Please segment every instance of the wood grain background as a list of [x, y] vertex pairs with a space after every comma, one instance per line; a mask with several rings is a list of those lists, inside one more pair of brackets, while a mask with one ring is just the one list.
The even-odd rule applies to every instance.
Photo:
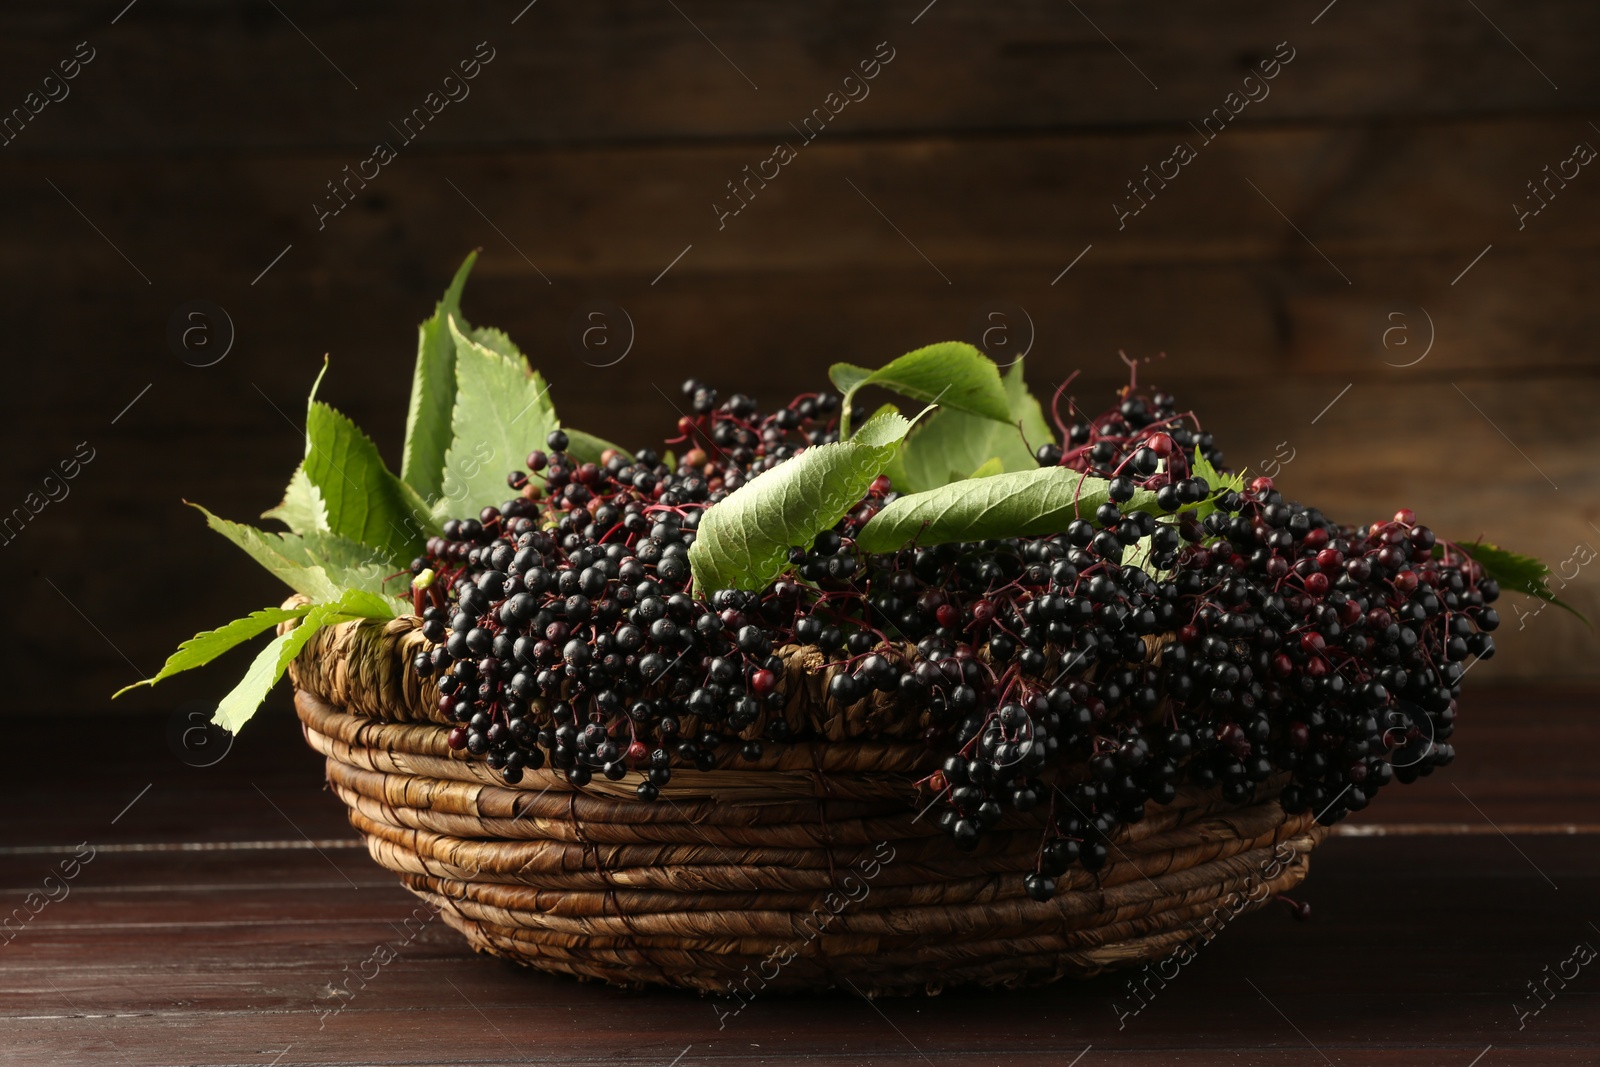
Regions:
[[[967, 336], [997, 306], [1041, 393], [1076, 369], [1079, 405], [1102, 407], [1125, 374], [1119, 348], [1198, 411], [1236, 464], [1255, 468], [1293, 449], [1279, 484], [1337, 517], [1363, 522], [1408, 504], [1447, 537], [1489, 537], [1560, 564], [1582, 543], [1600, 548], [1600, 483], [1591, 449], [1600, 389], [1594, 273], [1600, 215], [1600, 175], [1585, 167], [1518, 228], [1528, 183], [1600, 138], [1600, 73], [1593, 52], [1600, 11], [1577, 2], [1247, 3], [732, 4], [705, 0], [477, 5], [245, 3], [11, 3], [0, 12], [0, 116], [17, 106], [84, 40], [95, 58], [0, 151], [0, 283], [5, 293], [7, 456], [0, 513], [20, 505], [84, 441], [96, 458], [2, 550], [12, 598], [4, 641], [24, 695], [6, 710], [106, 709], [110, 690], [155, 669], [179, 638], [280, 597], [274, 581], [206, 529], [183, 499], [244, 520], [273, 505], [301, 450], [299, 412], [324, 353], [333, 359], [323, 391], [397, 459], [416, 327], [467, 250], [484, 249], [464, 306], [473, 321], [505, 327], [549, 377], [565, 421], [637, 445], [670, 432], [678, 382], [690, 372], [772, 402], [820, 384], [834, 359], [873, 363], [930, 341]], [[1480, 678], [1600, 681], [1595, 635], [1552, 609], [1519, 626], [1508, 607], [1499, 657], [1474, 670]], [[220, 363], [189, 366], [166, 337], [174, 310], [195, 299], [225, 308], [236, 336]], [[1292, 48], [1294, 58], [1212, 143], [1193, 130], [1264, 58]], [[408, 144], [392, 129], [464, 59], [493, 49], [493, 61]], [[895, 56], [812, 143], [793, 129], [866, 58]], [[320, 230], [314, 205], [381, 140], [398, 155]], [[1185, 141], [1199, 153], [1138, 215], [1118, 221], [1126, 186]], [[782, 141], [799, 154], [720, 230], [714, 204]], [[218, 696], [242, 662], [119, 701], [144, 712]], [[600, 299], [626, 310], [633, 346], [612, 366], [629, 327], [612, 313], [613, 347], [597, 355], [571, 343], [574, 318]], [[1600, 569], [1572, 565], [1568, 599], [1600, 616]]]

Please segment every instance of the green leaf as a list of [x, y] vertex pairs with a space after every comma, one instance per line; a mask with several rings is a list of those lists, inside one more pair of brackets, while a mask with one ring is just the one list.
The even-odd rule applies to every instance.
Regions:
[[[1055, 534], [1061, 531], [1077, 517], [1092, 522], [1095, 509], [1109, 500], [1109, 481], [1084, 475], [1064, 467], [1051, 467], [954, 482], [934, 490], [902, 496], [886, 505], [863, 528], [856, 541], [862, 550], [873, 553], [892, 552], [914, 541], [920, 545]], [[1131, 500], [1120, 506], [1125, 511], [1156, 509], [1153, 493], [1140, 489]]]
[[974, 470], [967, 477], [972, 478], [982, 478], [1004, 473], [1004, 465], [999, 457], [991, 457]]
[[705, 511], [689, 554], [696, 589], [703, 595], [720, 588], [761, 589], [785, 568], [790, 547], [810, 547], [817, 534], [831, 527], [860, 502], [875, 478], [883, 471], [911, 423], [897, 413], [885, 412], [873, 417], [848, 441], [815, 446], [762, 474]]
[[287, 552], [291, 546], [287, 542], [298, 541], [298, 548], [308, 565], [320, 567], [335, 586], [342, 590], [356, 589], [379, 595], [403, 593], [409, 586], [411, 576], [408, 568], [400, 567], [374, 549], [331, 533], [312, 531], [298, 538], [283, 534]]
[[878, 385], [925, 403], [937, 403], [947, 409], [961, 411], [1004, 422], [1010, 420], [1010, 408], [996, 365], [973, 346], [964, 342], [944, 342], [915, 350], [874, 371], [843, 363], [832, 365], [829, 377], [844, 394], [841, 412], [841, 437], [848, 437], [848, 416], [854, 392], [867, 385]]
[[319, 490], [309, 479], [303, 465], [297, 467], [285, 492], [284, 499], [277, 507], [263, 513], [260, 518], [275, 519], [287, 525], [293, 532], [303, 534], [310, 532], [328, 530], [327, 509]]
[[[1553, 573], [1548, 566], [1536, 558], [1511, 552], [1485, 542], [1470, 542], [1451, 546], [1469, 556], [1479, 564], [1485, 577], [1492, 578], [1505, 590], [1512, 590], [1546, 601], [1571, 613], [1592, 629], [1591, 621], [1575, 608], [1558, 598], [1548, 584]], [[1447, 547], [1444, 543], [1436, 543], [1431, 554], [1437, 559], [1445, 558]]]
[[585, 432], [569, 428], [563, 428], [569, 439], [568, 453], [580, 462], [592, 462], [600, 465], [602, 454], [608, 449], [614, 449], [632, 462], [633, 454], [610, 442]]
[[387, 619], [395, 616], [393, 605], [381, 597], [359, 590], [348, 590], [334, 602], [316, 605], [306, 612], [299, 626], [287, 633], [277, 636], [253, 660], [244, 677], [221, 701], [211, 721], [235, 734], [254, 715], [271, 689], [312, 636], [325, 626], [360, 618]]
[[303, 466], [311, 483], [318, 489], [326, 506], [328, 531], [372, 548], [398, 569], [422, 553], [427, 537], [438, 530], [426, 506], [415, 490], [391, 473], [383, 462], [375, 445], [352, 421], [322, 402], [312, 401], [307, 414], [307, 450]]
[[303, 605], [295, 608], [265, 608], [233, 621], [218, 629], [202, 632], [183, 642], [155, 676], [124, 687], [113, 694], [113, 699], [139, 686], [151, 686], [180, 672], [205, 665], [231, 649], [285, 620], [300, 617], [312, 610], [312, 605]]
[[522, 359], [511, 360], [466, 336], [452, 323], [456, 347], [457, 391], [452, 421], [454, 437], [446, 456], [443, 494], [433, 510], [436, 516], [475, 515], [485, 506], [500, 506], [511, 494], [506, 481], [508, 472], [522, 469], [529, 451], [545, 447], [546, 437], [558, 425], [548, 404], [548, 386], [537, 372], [530, 375]]
[[409, 584], [409, 571], [378, 551], [330, 532], [312, 531], [304, 535], [271, 532], [220, 518], [198, 505], [193, 505], [205, 515], [209, 526], [240, 547], [256, 561], [296, 591], [319, 603], [337, 600], [345, 590], [356, 589], [378, 595], [403, 593]]
[[441, 491], [445, 458], [452, 436], [452, 421], [456, 384], [454, 343], [448, 325], [449, 318], [461, 319], [459, 304], [462, 291], [478, 254], [474, 251], [463, 262], [432, 316], [419, 327], [418, 349], [409, 404], [401, 469], [401, 478], [427, 500], [434, 500]]
[[1003, 378], [1010, 415], [1009, 423], [951, 410], [935, 411], [908, 436], [889, 474], [897, 489], [903, 492], [923, 492], [969, 476], [969, 472], [990, 459], [999, 458], [1003, 471], [1025, 471], [1037, 468], [1035, 452], [1042, 444], [1054, 442], [1038, 401], [1027, 390], [1023, 375], [1023, 363], [1019, 360]]
[[[472, 341], [500, 355], [510, 362], [523, 368], [527, 374], [530, 363], [525, 355], [503, 330], [492, 327], [483, 327], [467, 330], [464, 323], [458, 319], [458, 324]], [[556, 413], [552, 397], [547, 387], [538, 397], [538, 407], [552, 423], [556, 422]]]
[[220, 702], [212, 717], [212, 722], [235, 734], [259, 707], [282, 673], [277, 665], [292, 633], [296, 632], [304, 626], [288, 634], [279, 635], [260, 651], [250, 665], [244, 676]]
[[220, 518], [199, 505], [191, 505], [201, 511], [210, 527], [227, 538], [291, 588], [315, 601], [335, 600], [340, 593], [337, 585], [322, 568], [310, 563], [300, 542], [247, 525]]
[[1218, 510], [1216, 499], [1229, 490], [1236, 492], [1243, 491], [1245, 483], [1242, 473], [1224, 474], [1216, 470], [1208, 459], [1197, 449], [1191, 472], [1192, 477], [1203, 479], [1209, 487], [1207, 494], [1196, 506], [1179, 509], [1183, 512], [1191, 512], [1197, 521], [1202, 521]]

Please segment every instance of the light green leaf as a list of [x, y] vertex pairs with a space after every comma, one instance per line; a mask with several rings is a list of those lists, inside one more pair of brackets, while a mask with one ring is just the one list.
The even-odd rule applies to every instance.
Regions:
[[872, 417], [851, 440], [812, 447], [757, 477], [705, 511], [689, 554], [696, 589], [703, 595], [721, 588], [761, 589], [783, 571], [790, 547], [810, 547], [817, 534], [831, 527], [860, 502], [875, 478], [882, 472], [911, 423], [897, 413], [887, 412]]
[[285, 634], [277, 636], [253, 660], [244, 677], [221, 701], [211, 721], [235, 734], [254, 715], [271, 689], [312, 636], [322, 627], [361, 618], [386, 619], [394, 617], [394, 606], [382, 597], [359, 590], [348, 590], [333, 602], [316, 605], [305, 613], [299, 626]]
[[969, 478], [982, 478], [1004, 473], [1004, 465], [999, 457], [991, 457], [970, 473]]
[[191, 505], [201, 511], [210, 527], [227, 538], [291, 588], [315, 601], [326, 601], [338, 598], [339, 589], [322, 568], [309, 563], [303, 547], [297, 538], [290, 540], [281, 535], [260, 530], [251, 526], [219, 518], [200, 505]]
[[275, 519], [287, 525], [293, 532], [301, 534], [328, 530], [327, 509], [320, 492], [308, 477], [302, 464], [296, 470], [285, 492], [283, 501], [276, 507], [262, 514], [261, 518]]
[[113, 699], [139, 686], [151, 686], [180, 672], [205, 665], [229, 650], [285, 620], [303, 616], [312, 609], [311, 605], [304, 605], [294, 608], [265, 608], [233, 621], [218, 629], [202, 632], [183, 642], [154, 677], [133, 683], [113, 693]]
[[923, 492], [966, 477], [980, 464], [997, 457], [1006, 472], [1026, 471], [1037, 468], [1035, 453], [1040, 446], [1054, 441], [1037, 400], [1028, 391], [1024, 380], [1023, 363], [1019, 360], [1003, 378], [1010, 416], [1009, 424], [959, 411], [940, 410], [932, 414], [908, 436], [888, 474], [901, 492]]
[[432, 316], [419, 327], [418, 349], [409, 404], [400, 477], [430, 502], [440, 494], [446, 453], [452, 438], [452, 420], [456, 383], [454, 343], [447, 322], [452, 316], [462, 322], [459, 304], [462, 292], [477, 255], [475, 250], [463, 262]]
[[[1452, 546], [1469, 556], [1479, 564], [1485, 577], [1491, 578], [1506, 590], [1511, 590], [1543, 600], [1562, 608], [1577, 617], [1592, 629], [1592, 624], [1586, 616], [1557, 597], [1548, 584], [1552, 573], [1548, 566], [1536, 558], [1511, 552], [1485, 542], [1471, 542]], [[1432, 551], [1433, 559], [1446, 558], [1446, 544], [1436, 543]]]
[[[1076, 517], [1092, 522], [1095, 508], [1109, 500], [1109, 482], [1058, 466], [954, 482], [937, 489], [903, 496], [886, 505], [862, 530], [856, 541], [865, 552], [880, 553], [894, 551], [913, 542], [922, 545], [1060, 533]], [[1154, 494], [1141, 489], [1121, 509], [1127, 511], [1155, 509]]]
[[358, 543], [331, 533], [312, 531], [299, 538], [283, 535], [287, 552], [295, 540], [307, 564], [320, 567], [336, 587], [343, 589], [357, 589], [380, 595], [387, 593], [399, 594], [409, 588], [410, 570], [397, 567], [378, 552]]
[[[479, 327], [468, 331], [458, 318], [458, 323], [466, 335], [476, 343], [500, 355], [510, 362], [526, 370], [531, 364], [525, 355], [503, 330], [493, 327]], [[538, 407], [552, 423], [556, 421], [556, 414], [553, 400], [547, 387], [538, 397]]]
[[633, 454], [610, 442], [585, 432], [569, 428], [563, 428], [569, 439], [568, 453], [580, 462], [592, 462], [598, 464], [602, 462], [601, 455], [608, 449], [614, 449], [631, 462], [633, 458]]
[[307, 414], [307, 450], [303, 466], [310, 481], [317, 487], [325, 504], [329, 531], [372, 548], [398, 569], [422, 553], [427, 537], [438, 530], [419, 494], [387, 469], [372, 441], [347, 418], [324, 403], [312, 401]]
[[558, 426], [547, 404], [548, 386], [537, 372], [530, 375], [523, 360], [511, 360], [466, 336], [452, 323], [456, 347], [457, 392], [452, 421], [454, 437], [446, 456], [442, 498], [435, 506], [435, 515], [476, 515], [483, 507], [500, 505], [512, 495], [505, 479], [510, 472], [523, 469], [528, 452], [545, 446], [547, 435]]
[[962, 411], [1003, 422], [1010, 420], [1010, 411], [1005, 391], [995, 364], [972, 345], [962, 342], [944, 342], [915, 350], [874, 371], [842, 363], [830, 367], [830, 378], [844, 394], [841, 412], [841, 437], [848, 437], [848, 419], [854, 392], [867, 385], [878, 385], [925, 403], [937, 403], [946, 409]]
[[235, 734], [254, 714], [282, 673], [277, 667], [282, 652], [294, 630], [290, 633], [277, 636], [257, 654], [241, 681], [220, 701], [211, 721]]

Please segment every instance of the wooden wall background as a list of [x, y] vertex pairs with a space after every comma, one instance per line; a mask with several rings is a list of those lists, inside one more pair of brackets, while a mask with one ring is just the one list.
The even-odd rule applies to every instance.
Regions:
[[[831, 360], [875, 361], [968, 331], [993, 301], [1024, 310], [1035, 328], [1029, 374], [1041, 393], [1077, 368], [1079, 403], [1098, 404], [1126, 375], [1115, 353], [1167, 357], [1140, 370], [1196, 406], [1238, 465], [1295, 452], [1279, 483], [1337, 516], [1366, 521], [1408, 504], [1448, 536], [1487, 535], [1560, 564], [1582, 543], [1600, 548], [1600, 484], [1594, 454], [1600, 171], [1586, 166], [1520, 229], [1512, 204], [1581, 142], [1600, 146], [1599, 10], [1580, 2], [1254, 3], [728, 3], [715, 0], [438, 4], [115, 1], [8, 4], [0, 13], [0, 109], [14, 108], [82, 40], [96, 51], [69, 89], [0, 150], [0, 289], [5, 293], [5, 509], [18, 505], [82, 441], [96, 451], [69, 489], [1, 550], [10, 597], [3, 647], [21, 691], [9, 713], [105, 708], [110, 690], [156, 668], [178, 639], [280, 596], [274, 582], [205, 528], [184, 498], [244, 520], [271, 506], [299, 454], [302, 399], [326, 351], [333, 361], [323, 392], [397, 457], [416, 326], [468, 249], [484, 249], [465, 307], [472, 320], [506, 327], [545, 372], [568, 422], [641, 445], [671, 428], [676, 384], [690, 372], [773, 401], [820, 383]], [[482, 41], [495, 51], [463, 101], [451, 104], [324, 230], [310, 206], [352, 166]], [[1518, 627], [1509, 610], [1500, 657], [1476, 670], [1479, 680], [1600, 679], [1595, 635], [1552, 610]], [[851, 104], [721, 231], [712, 204], [880, 46], [895, 50], [863, 101]], [[1140, 214], [1117, 225], [1124, 184], [1170, 153], [1282, 41], [1294, 59]], [[223, 306], [237, 330], [231, 352], [215, 366], [190, 367], [166, 343], [168, 317], [196, 298]], [[636, 334], [627, 358], [604, 369], [586, 363], [567, 341], [574, 312], [600, 298], [626, 309]], [[118, 703], [146, 712], [219, 695], [243, 663], [239, 662]], [[1566, 590], [1572, 602], [1600, 617], [1600, 567], [1585, 567]]]

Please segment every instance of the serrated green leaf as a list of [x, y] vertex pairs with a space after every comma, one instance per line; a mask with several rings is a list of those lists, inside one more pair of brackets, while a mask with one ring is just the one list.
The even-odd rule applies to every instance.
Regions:
[[602, 462], [601, 457], [606, 450], [613, 449], [623, 455], [630, 463], [633, 459], [633, 454], [617, 445], [591, 434], [570, 428], [563, 428], [569, 439], [568, 453], [580, 462], [590, 462], [598, 464]]
[[181, 643], [178, 649], [170, 656], [156, 675], [124, 687], [113, 694], [113, 699], [133, 689], [143, 686], [151, 686], [178, 673], [205, 665], [229, 650], [288, 619], [300, 617], [312, 610], [311, 604], [292, 608], [265, 608], [233, 621], [218, 629], [202, 632]]
[[298, 538], [283, 534], [287, 552], [290, 547], [289, 542], [296, 541], [308, 564], [320, 567], [340, 590], [360, 590], [379, 595], [402, 593], [408, 588], [411, 576], [408, 569], [399, 568], [376, 551], [358, 543], [331, 533], [312, 531]]
[[244, 677], [221, 701], [211, 721], [235, 734], [254, 715], [271, 689], [312, 636], [324, 626], [361, 618], [386, 619], [394, 617], [393, 605], [382, 597], [359, 590], [347, 590], [335, 601], [314, 606], [305, 613], [299, 626], [287, 633], [277, 636], [253, 660]]
[[[902, 496], [886, 505], [862, 529], [856, 541], [865, 552], [880, 553], [894, 551], [913, 542], [922, 545], [1055, 534], [1064, 530], [1068, 523], [1080, 517], [1092, 523], [1095, 509], [1109, 500], [1109, 481], [1084, 475], [1064, 467], [1050, 467], [955, 482], [930, 491]], [[1131, 500], [1121, 505], [1123, 511], [1155, 509], [1154, 493], [1140, 489]]]
[[547, 403], [548, 386], [538, 373], [529, 373], [523, 360], [511, 360], [466, 336], [452, 324], [456, 347], [457, 390], [452, 422], [454, 437], [446, 455], [442, 497], [435, 506], [435, 515], [476, 515], [483, 507], [501, 505], [511, 494], [506, 481], [509, 472], [523, 469], [528, 452], [545, 446], [546, 437], [558, 425]]
[[1011, 418], [1007, 397], [996, 365], [973, 346], [964, 342], [943, 342], [912, 351], [871, 372], [844, 362], [830, 367], [830, 378], [844, 394], [841, 412], [841, 437], [849, 437], [848, 417], [854, 392], [868, 385], [877, 385], [925, 403], [937, 403], [945, 409], [965, 412], [1004, 422]]
[[1011, 421], [1002, 422], [958, 411], [940, 410], [931, 415], [908, 436], [889, 473], [896, 488], [903, 492], [924, 492], [966, 477], [979, 465], [998, 457], [1004, 471], [1012, 472], [1036, 469], [1035, 452], [1041, 445], [1054, 442], [1038, 401], [1028, 391], [1024, 380], [1023, 363], [1019, 360], [1003, 378]]
[[889, 461], [911, 423], [897, 413], [884, 412], [867, 421], [850, 441], [814, 446], [757, 477], [705, 511], [689, 554], [696, 589], [703, 595], [721, 588], [760, 589], [783, 571], [790, 547], [810, 547], [817, 534], [831, 527], [858, 504]]
[[[510, 362], [527, 370], [531, 365], [526, 356], [504, 331], [494, 327], [481, 327], [469, 330], [458, 321], [466, 335], [476, 343], [500, 355]], [[553, 399], [547, 387], [537, 397], [538, 407], [548, 418], [551, 422], [556, 422], [556, 415]]]
[[[1575, 608], [1558, 598], [1548, 584], [1553, 573], [1548, 566], [1536, 558], [1512, 552], [1486, 542], [1470, 542], [1452, 546], [1469, 556], [1479, 564], [1485, 577], [1491, 578], [1499, 584], [1503, 590], [1511, 590], [1546, 601], [1571, 613], [1593, 629], [1591, 621]], [[1447, 546], [1437, 542], [1432, 551], [1433, 558], [1445, 558]]]
[[257, 654], [243, 677], [229, 693], [223, 697], [213, 715], [212, 722], [234, 734], [251, 718], [281, 674], [277, 667], [282, 651], [288, 642], [290, 633], [277, 636]]
[[445, 457], [452, 438], [452, 419], [456, 384], [454, 343], [447, 322], [452, 316], [462, 322], [459, 304], [464, 285], [478, 255], [475, 250], [463, 262], [432, 316], [419, 327], [418, 352], [413, 374], [401, 468], [401, 478], [427, 500], [434, 500], [441, 491]]
[[415, 490], [391, 473], [383, 462], [375, 445], [352, 421], [324, 403], [312, 401], [307, 414], [307, 450], [303, 466], [311, 483], [318, 488], [326, 507], [328, 531], [374, 549], [397, 569], [422, 553], [427, 536], [438, 531], [428, 509]]
[[282, 502], [274, 508], [261, 514], [261, 518], [279, 520], [297, 534], [328, 530], [327, 509], [320, 492], [306, 474], [303, 464], [297, 468], [288, 485]]
[[321, 567], [310, 564], [298, 539], [289, 542], [284, 536], [220, 518], [199, 505], [192, 505], [204, 515], [209, 526], [249, 554], [254, 560], [297, 592], [315, 601], [335, 600], [339, 594], [339, 588]]

